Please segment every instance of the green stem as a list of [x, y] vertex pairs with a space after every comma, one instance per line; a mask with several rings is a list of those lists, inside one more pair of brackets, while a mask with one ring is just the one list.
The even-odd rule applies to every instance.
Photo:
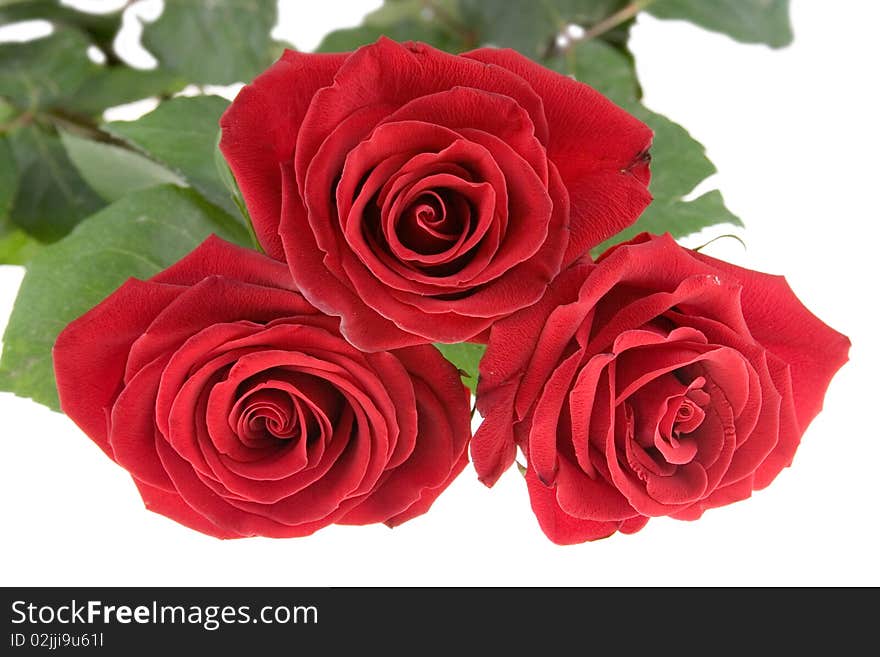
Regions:
[[12, 131], [17, 128], [25, 126], [31, 123], [35, 118], [35, 113], [31, 111], [26, 111], [14, 117], [9, 121], [0, 125], [0, 135], [2, 135]]
[[37, 114], [37, 120], [43, 120], [53, 125], [56, 129], [61, 128], [95, 141], [111, 144], [132, 150], [130, 146], [124, 142], [103, 131], [96, 123], [86, 117], [68, 112], [62, 109], [55, 108], [42, 113]]
[[738, 236], [732, 233], [728, 233], [714, 237], [705, 243], [697, 247], [693, 248], [694, 251], [699, 252], [716, 241], [725, 238], [731, 238], [735, 240], [740, 243], [744, 250], [747, 250], [747, 246], [745, 242]]
[[634, 18], [638, 13], [646, 8], [656, 0], [634, 0], [621, 9], [595, 24], [584, 32], [582, 36], [569, 38], [569, 45], [566, 50], [574, 43], [591, 40], [596, 38], [612, 30], [622, 24]]
[[16, 116], [8, 122], [0, 125], [0, 134], [10, 132], [18, 128], [34, 123], [40, 124], [46, 127], [50, 126], [56, 129], [64, 129], [89, 139], [105, 143], [110, 143], [131, 150], [131, 147], [100, 129], [98, 125], [88, 118], [81, 115], [68, 112], [62, 109], [55, 108], [42, 111], [27, 110]]

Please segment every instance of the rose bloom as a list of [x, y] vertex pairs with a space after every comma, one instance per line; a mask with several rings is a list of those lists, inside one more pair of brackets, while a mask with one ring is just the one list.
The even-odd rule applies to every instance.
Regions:
[[579, 262], [558, 278], [541, 302], [494, 325], [480, 370], [477, 404], [485, 419], [472, 440], [472, 460], [482, 480], [490, 486], [514, 460], [517, 443], [527, 458], [526, 478], [533, 509], [544, 532], [552, 541], [566, 545], [640, 530], [651, 516], [698, 519], [705, 510], [748, 498], [754, 490], [766, 487], [792, 459], [805, 429], [819, 411], [830, 379], [847, 359], [849, 340], [817, 319], [799, 302], [783, 278], [743, 269], [678, 246], [670, 237], [641, 236], [606, 253], [597, 263]]
[[368, 354], [351, 347], [338, 332], [338, 319], [320, 313], [294, 290], [287, 267], [263, 255], [211, 238], [175, 265], [147, 281], [132, 279], [61, 333], [53, 351], [61, 408], [115, 461], [130, 472], [148, 508], [202, 532], [223, 538], [257, 535], [280, 537], [305, 536], [331, 523], [358, 524], [381, 522], [394, 526], [423, 513], [465, 466], [470, 417], [469, 396], [455, 368], [430, 344]]
[[353, 53], [319, 55], [287, 51], [276, 64], [243, 89], [222, 118], [222, 150], [238, 182], [262, 246], [269, 255], [288, 263], [297, 287], [321, 311], [341, 317], [341, 333], [360, 349], [375, 350], [431, 342], [479, 341], [492, 322], [537, 301], [561, 268], [631, 223], [650, 201], [647, 151], [652, 135], [646, 126], [589, 87], [542, 67], [511, 50], [480, 49], [458, 57], [418, 43], [399, 44], [384, 38]]

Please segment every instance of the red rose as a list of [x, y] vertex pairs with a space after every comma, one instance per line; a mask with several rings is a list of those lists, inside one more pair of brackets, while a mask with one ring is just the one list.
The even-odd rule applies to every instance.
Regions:
[[60, 334], [53, 353], [62, 409], [115, 461], [130, 471], [148, 508], [195, 529], [222, 538], [256, 535], [286, 537], [307, 535], [331, 523], [358, 524], [381, 522], [394, 526], [424, 512], [466, 464], [466, 447], [469, 436], [469, 397], [455, 369], [430, 345], [366, 354], [350, 346], [338, 333], [338, 319], [321, 314], [294, 291], [286, 266], [213, 237], [172, 267], [146, 282], [132, 279]]
[[342, 317], [341, 332], [358, 348], [374, 350], [431, 342], [460, 342], [476, 338], [496, 320], [537, 301], [561, 268], [634, 221], [649, 201], [647, 155], [651, 130], [588, 86], [546, 69], [510, 50], [482, 49], [457, 57], [421, 44], [400, 44], [383, 39], [349, 54], [318, 55], [287, 51], [279, 61], [242, 91], [221, 119], [223, 134], [221, 147], [239, 184], [261, 244], [269, 255], [287, 261], [301, 294], [322, 311]]
[[735, 502], [770, 484], [783, 467], [789, 466], [804, 430], [819, 411], [831, 377], [847, 359], [849, 340], [817, 319], [799, 302], [783, 278], [739, 268], [678, 246], [670, 237], [641, 236], [606, 253], [597, 264], [579, 262], [561, 275], [538, 304], [494, 325], [480, 370], [477, 404], [485, 419], [472, 441], [472, 459], [482, 480], [490, 486], [513, 461], [518, 443], [528, 461], [526, 476], [533, 509], [544, 532], [556, 543], [566, 544], [637, 531], [654, 515], [695, 520], [707, 509]]

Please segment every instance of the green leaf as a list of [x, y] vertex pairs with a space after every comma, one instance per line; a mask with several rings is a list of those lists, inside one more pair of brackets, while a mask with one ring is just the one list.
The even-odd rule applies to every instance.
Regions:
[[362, 46], [373, 42], [383, 35], [395, 38], [391, 33], [379, 28], [362, 25], [356, 27], [339, 29], [329, 32], [315, 49], [316, 53], [327, 53], [350, 52]]
[[277, 20], [277, 0], [213, 0], [209, 2], [195, 2], [191, 0], [165, 0], [165, 8], [158, 20], [144, 26], [143, 39], [145, 47], [155, 55], [161, 64], [184, 75], [189, 80], [198, 84], [227, 84], [250, 81], [273, 61], [277, 49], [269, 35]]
[[659, 199], [652, 203], [634, 225], [621, 233], [614, 239], [615, 243], [627, 240], [641, 232], [661, 233], [666, 232], [677, 238], [691, 234], [710, 226], [727, 223], [742, 226], [741, 220], [727, 209], [720, 191], [713, 190], [689, 201], [666, 199]]
[[176, 97], [160, 104], [154, 111], [132, 122], [113, 122], [103, 126], [105, 130], [135, 147], [181, 176], [210, 201], [237, 217], [239, 212], [230, 194], [219, 175], [215, 161], [215, 151], [219, 126], [219, 119], [229, 102], [217, 96]]
[[104, 199], [111, 202], [117, 200], [130, 192], [165, 183], [186, 184], [172, 172], [149, 159], [133, 151], [121, 147], [84, 138], [62, 131], [60, 137], [69, 157], [85, 181]]
[[650, 189], [654, 199], [635, 224], [595, 248], [594, 254], [600, 253], [610, 246], [628, 239], [641, 232], [663, 233], [668, 231], [675, 237], [682, 237], [712, 225], [724, 223], [742, 225], [740, 220], [725, 207], [720, 192], [713, 191], [690, 201], [683, 200], [700, 183], [716, 171], [701, 145], [681, 126], [646, 108], [639, 101], [641, 92], [631, 60], [620, 50], [600, 41], [590, 40], [576, 43], [565, 53], [552, 61], [554, 67], [599, 90], [651, 127], [654, 132]]
[[573, 44], [563, 53], [558, 54], [549, 60], [548, 64], [556, 70], [573, 76], [578, 80], [591, 86], [620, 105], [632, 104], [641, 97], [641, 91], [631, 59], [627, 54], [603, 41], [594, 39]]
[[88, 41], [82, 33], [74, 29], [62, 28], [44, 38], [22, 43], [10, 43], [0, 44], [0, 94], [23, 110], [35, 110], [52, 106], [74, 93], [85, 80], [100, 68], [87, 57]]
[[423, 0], [386, 0], [381, 7], [367, 15], [360, 26], [330, 32], [316, 49], [316, 52], [348, 52], [375, 41], [382, 35], [398, 41], [421, 41], [448, 52], [458, 52], [470, 49], [479, 44], [476, 35], [459, 17], [455, 0], [441, 0], [433, 2], [429, 8]]
[[51, 350], [58, 335], [65, 326], [101, 301], [129, 277], [148, 278], [183, 257], [212, 233], [239, 243], [246, 243], [247, 237], [242, 229], [192, 191], [172, 186], [161, 186], [131, 194], [84, 221], [66, 238], [45, 248], [29, 262], [5, 335], [0, 370], [0, 388], [34, 400], [56, 410], [59, 406], [52, 365]]
[[103, 68], [87, 79], [66, 104], [70, 110], [93, 116], [99, 115], [108, 108], [155, 96], [169, 96], [186, 87], [186, 80], [178, 74], [163, 68], [148, 70], [133, 69], [126, 66], [113, 66]]
[[0, 127], [14, 119], [18, 113], [18, 112], [14, 106], [6, 102], [0, 97]]
[[680, 125], [639, 105], [627, 108], [654, 130], [650, 191], [655, 198], [634, 225], [619, 233], [594, 249], [594, 253], [600, 253], [610, 246], [626, 240], [642, 232], [661, 233], [668, 232], [675, 238], [683, 237], [713, 225], [726, 223], [742, 226], [741, 220], [726, 208], [720, 191], [714, 190], [687, 202], [683, 198], [692, 192], [697, 185], [717, 170], [705, 155], [704, 147], [698, 142]]
[[486, 349], [486, 344], [466, 343], [448, 344], [437, 343], [433, 345], [440, 351], [445, 358], [458, 368], [464, 383], [475, 395], [479, 373], [479, 363]]
[[18, 170], [12, 149], [6, 137], [2, 136], [0, 140], [0, 264], [24, 264], [39, 248], [39, 244], [11, 222], [10, 214], [18, 186]]
[[689, 134], [686, 129], [662, 115], [640, 105], [625, 107], [649, 126], [654, 132], [654, 138], [651, 150], [652, 160], [650, 189], [656, 199], [679, 198], [688, 194], [703, 180], [716, 172], [716, 168], [706, 156], [704, 147]]
[[18, 184], [18, 171], [13, 151], [6, 136], [0, 135], [0, 226], [3, 226], [2, 221], [8, 219], [11, 210]]
[[80, 220], [93, 213], [105, 204], [84, 181], [70, 161], [58, 136], [33, 124], [10, 133], [8, 137], [14, 154], [19, 175], [19, 183], [10, 215], [11, 221], [30, 235], [42, 242], [56, 241], [68, 233]]
[[[588, 27], [608, 17], [626, 4], [626, 0], [506, 0], [461, 0], [462, 13], [467, 24], [473, 25], [480, 36], [480, 42], [500, 47], [510, 47], [533, 59], [542, 58], [553, 51], [556, 36], [571, 23]], [[617, 43], [625, 41], [628, 23], [603, 34], [603, 39]]]
[[462, 0], [463, 11], [473, 17], [484, 42], [499, 47], [510, 47], [533, 59], [537, 59], [547, 54], [552, 47], [555, 37], [565, 27], [566, 22], [555, 6], [554, 2], [537, 2], [533, 0]]
[[649, 6], [647, 10], [656, 17], [664, 19], [680, 19], [687, 20], [706, 29], [726, 34], [736, 40], [748, 43], [763, 43], [775, 48], [786, 46], [792, 42], [793, 36], [789, 14], [789, 0], [713, 0], [709, 3], [705, 0], [658, 0]]
[[44, 245], [38, 241], [33, 239], [23, 231], [13, 227], [7, 232], [8, 227], [0, 227], [0, 264], [17, 265], [24, 265], [37, 253], [42, 249]]
[[80, 11], [61, 4], [59, 0], [26, 0], [14, 2], [0, 3], [0, 24], [39, 19], [50, 21], [58, 25], [68, 25], [76, 27], [87, 34], [101, 49], [112, 52], [113, 40], [121, 27], [123, 10], [121, 9], [107, 13], [96, 13]]
[[244, 221], [250, 233], [253, 245], [256, 250], [263, 252], [262, 248], [255, 234], [246, 205], [240, 190], [232, 172], [220, 148], [221, 133], [218, 130], [214, 152], [214, 160], [217, 172], [219, 177]]
[[366, 25], [336, 30], [327, 34], [314, 52], [323, 53], [350, 52], [360, 47], [374, 42], [382, 36], [388, 37], [396, 41], [418, 41], [430, 44], [445, 51], [456, 52], [466, 49], [449, 44], [455, 43], [452, 38], [438, 27], [414, 20], [409, 20], [385, 27]]
[[[186, 80], [168, 69], [138, 70], [121, 64], [113, 49], [113, 41], [121, 26], [122, 10], [106, 14], [82, 12], [62, 5], [56, 0], [30, 0], [0, 7], [0, 23], [34, 19], [50, 20], [55, 24], [55, 32], [48, 37], [31, 42], [0, 45], [0, 95], [10, 96], [23, 110], [53, 105], [61, 107], [67, 112], [96, 115], [107, 108], [158, 95], [173, 94], [186, 86]], [[109, 66], [96, 65], [88, 59], [87, 48], [94, 43], [108, 56]]]

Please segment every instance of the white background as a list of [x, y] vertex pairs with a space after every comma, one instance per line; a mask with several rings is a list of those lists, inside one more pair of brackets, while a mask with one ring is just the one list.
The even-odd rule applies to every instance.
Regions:
[[[144, 509], [131, 480], [65, 417], [8, 394], [0, 394], [0, 497], [3, 531], [0, 583], [6, 585], [880, 585], [877, 478], [880, 459], [878, 407], [878, 297], [880, 150], [877, 86], [879, 4], [870, 0], [827, 2], [792, 0], [795, 43], [782, 51], [740, 44], [688, 24], [640, 17], [631, 37], [647, 105], [685, 125], [704, 145], [721, 172], [709, 182], [722, 190], [730, 208], [744, 219], [747, 251], [730, 238], [712, 244], [706, 252], [757, 269], [784, 274], [808, 308], [854, 341], [850, 361], [832, 382], [823, 412], [808, 430], [794, 463], [771, 487], [736, 505], [711, 511], [694, 523], [655, 518], [640, 533], [567, 548], [554, 546], [541, 533], [531, 513], [524, 483], [514, 468], [491, 491], [480, 486], [470, 466], [426, 515], [400, 527], [329, 527], [305, 539], [219, 541], [190, 531]], [[287, 2], [276, 34], [308, 50], [331, 28], [356, 23], [378, 0], [344, 2]], [[23, 272], [17, 267], [0, 267], [0, 329], [5, 325]], [[689, 241], [694, 246], [730, 230], [719, 226]]]

